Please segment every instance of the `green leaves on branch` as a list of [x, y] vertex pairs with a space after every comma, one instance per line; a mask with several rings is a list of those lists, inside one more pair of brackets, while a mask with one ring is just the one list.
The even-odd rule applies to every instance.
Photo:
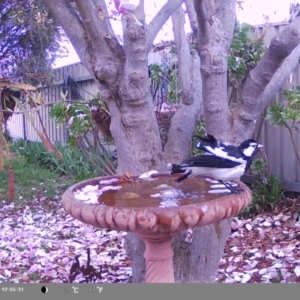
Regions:
[[[68, 145], [73, 147], [74, 151], [78, 148], [80, 149], [80, 155], [84, 156], [86, 160], [82, 160], [82, 167], [87, 160], [94, 170], [99, 175], [111, 175], [116, 173], [117, 161], [114, 157], [114, 154], [108, 145], [111, 145], [113, 141], [108, 137], [110, 133], [109, 127], [110, 123], [110, 114], [105, 104], [101, 99], [99, 94], [95, 96], [91, 100], [86, 102], [78, 101], [70, 101], [66, 100], [66, 95], [62, 94], [63, 101], [56, 103], [52, 108], [50, 112], [50, 117], [52, 117], [57, 124], [65, 124], [69, 131]], [[66, 155], [62, 154], [64, 163], [67, 163], [71, 158], [71, 152]], [[68, 174], [73, 170], [69, 169]], [[86, 169], [83, 173], [88, 173]], [[100, 132], [102, 133], [102, 139], [101, 137]]]
[[283, 110], [283, 104], [279, 102], [276, 102], [268, 107], [267, 114], [265, 118], [272, 126], [282, 126], [284, 125]]
[[53, 106], [49, 114], [54, 120], [57, 124], [65, 124], [69, 130], [70, 135], [69, 144], [75, 146], [76, 144], [76, 139], [80, 136], [84, 135], [87, 131], [92, 130], [93, 126], [92, 125], [92, 117], [90, 108], [85, 104], [77, 102], [70, 102], [62, 101], [64, 102], [59, 102]]
[[67, 116], [66, 112], [67, 108], [67, 104], [64, 102], [59, 102], [53, 106], [49, 113], [50, 117], [53, 118], [54, 121], [59, 124], [64, 124]]
[[255, 67], [263, 55], [265, 50], [265, 47], [262, 41], [262, 36], [258, 39], [253, 39], [251, 35], [252, 35], [254, 28], [250, 25], [245, 23], [241, 24], [237, 22], [235, 23], [234, 33], [228, 60], [228, 78], [230, 85], [236, 89], [240, 89], [242, 84], [249, 72], [251, 70]]
[[[285, 90], [283, 93], [285, 100], [283, 103], [277, 102], [269, 106], [267, 111], [266, 120], [273, 126], [288, 126], [297, 131], [298, 131], [298, 121], [300, 121], [300, 87], [296, 87], [295, 89], [291, 90]], [[289, 122], [291, 125], [286, 124]]]

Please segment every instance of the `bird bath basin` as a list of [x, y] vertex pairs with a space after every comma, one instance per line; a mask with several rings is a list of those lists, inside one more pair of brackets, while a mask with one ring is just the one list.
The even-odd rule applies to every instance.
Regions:
[[190, 178], [180, 183], [173, 182], [179, 176], [175, 175], [160, 174], [150, 180], [137, 178], [125, 181], [119, 176], [101, 177], [83, 181], [72, 186], [66, 190], [62, 197], [62, 204], [67, 213], [83, 222], [97, 227], [120, 231], [133, 232], [145, 242], [146, 248], [144, 255], [146, 263], [146, 283], [174, 283], [174, 276], [172, 259], [173, 253], [171, 246], [172, 238], [177, 235], [180, 231], [219, 222], [224, 219], [229, 218], [237, 214], [251, 202], [251, 192], [249, 188], [239, 181], [240, 187], [245, 191], [239, 194], [230, 194], [226, 193], [214, 194], [209, 194], [211, 184], [201, 177]]

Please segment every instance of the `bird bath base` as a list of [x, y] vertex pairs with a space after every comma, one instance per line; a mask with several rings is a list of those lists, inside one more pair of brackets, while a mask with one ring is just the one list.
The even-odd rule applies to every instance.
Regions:
[[[251, 202], [251, 191], [247, 186], [239, 182], [240, 187], [245, 191], [239, 194], [209, 194], [210, 184], [203, 178], [191, 178], [181, 183], [174, 182], [178, 175], [169, 176], [163, 175], [152, 180], [135, 178], [124, 182], [118, 176], [101, 177], [83, 181], [72, 186], [66, 190], [62, 197], [62, 204], [67, 213], [83, 222], [97, 227], [120, 231], [133, 232], [145, 242], [146, 248], [144, 255], [146, 263], [146, 283], [174, 283], [173, 252], [171, 245], [172, 238], [176, 236], [179, 232], [190, 228], [194, 228], [218, 222], [224, 219], [232, 217], [245, 208]], [[90, 196], [85, 195], [83, 200], [79, 200], [78, 192], [90, 186]], [[92, 197], [94, 202], [89, 203]], [[108, 186], [113, 187], [109, 190]]]

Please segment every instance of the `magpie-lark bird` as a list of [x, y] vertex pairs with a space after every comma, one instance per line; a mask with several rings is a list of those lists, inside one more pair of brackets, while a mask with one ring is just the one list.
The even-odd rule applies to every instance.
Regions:
[[232, 161], [241, 162], [243, 163], [245, 158], [247, 161], [245, 171], [246, 172], [251, 165], [252, 161], [252, 157], [256, 154], [258, 149], [262, 148], [263, 146], [259, 144], [253, 139], [248, 139], [243, 142], [237, 147], [225, 142], [223, 143], [215, 138], [211, 134], [206, 134], [205, 137], [195, 136], [201, 140], [196, 147], [200, 150], [204, 151], [208, 154], [217, 156], [221, 158], [228, 159]]
[[198, 156], [188, 158], [178, 165], [169, 163], [168, 167], [172, 174], [181, 173], [184, 174], [175, 181], [177, 182], [181, 182], [187, 178], [194, 177], [198, 175], [212, 177], [216, 179], [233, 193], [237, 193], [242, 191], [241, 189], [235, 188], [230, 184], [230, 181], [239, 179], [249, 168], [252, 162], [252, 158], [256, 153], [263, 146], [259, 144], [253, 139], [249, 139], [243, 142], [238, 147], [219, 141], [207, 133], [205, 137], [198, 137], [201, 141], [197, 144], [197, 148], [205, 152], [205, 154]]

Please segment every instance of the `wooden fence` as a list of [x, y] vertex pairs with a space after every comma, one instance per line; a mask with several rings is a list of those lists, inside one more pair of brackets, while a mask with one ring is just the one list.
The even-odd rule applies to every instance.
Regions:
[[[259, 138], [259, 142], [263, 144], [268, 158], [269, 171], [284, 180], [294, 183], [300, 182], [300, 170], [293, 150], [288, 131], [280, 127], [275, 128], [267, 124], [264, 120]], [[63, 82], [64, 76], [69, 75], [78, 83], [78, 91], [85, 100], [92, 99], [98, 92], [97, 86], [88, 72], [81, 63], [75, 63], [55, 70], [55, 84], [42, 88], [41, 91], [43, 97], [47, 103], [54, 103], [61, 100], [61, 93], [63, 90]], [[8, 128], [12, 137], [18, 139], [23, 139], [33, 141], [40, 141], [35, 131], [22, 114], [14, 114], [8, 123]], [[49, 116], [49, 107], [42, 107], [40, 112], [48, 134], [51, 141], [66, 144], [68, 137], [68, 133], [65, 126], [58, 127]], [[300, 85], [300, 70], [299, 65], [291, 75], [290, 78], [281, 89], [273, 100], [282, 101], [282, 91], [287, 88], [291, 88]], [[264, 40], [265, 45], [269, 45], [272, 38], [277, 34], [283, 30], [288, 23], [277, 23], [267, 29]], [[167, 54], [168, 51], [166, 49], [159, 51], [149, 53], [148, 63], [160, 63]], [[257, 26], [253, 34], [256, 37], [260, 37], [266, 28], [262, 26]], [[41, 129], [37, 117], [33, 114], [37, 128]], [[297, 136], [297, 145], [300, 150], [300, 136]]]

